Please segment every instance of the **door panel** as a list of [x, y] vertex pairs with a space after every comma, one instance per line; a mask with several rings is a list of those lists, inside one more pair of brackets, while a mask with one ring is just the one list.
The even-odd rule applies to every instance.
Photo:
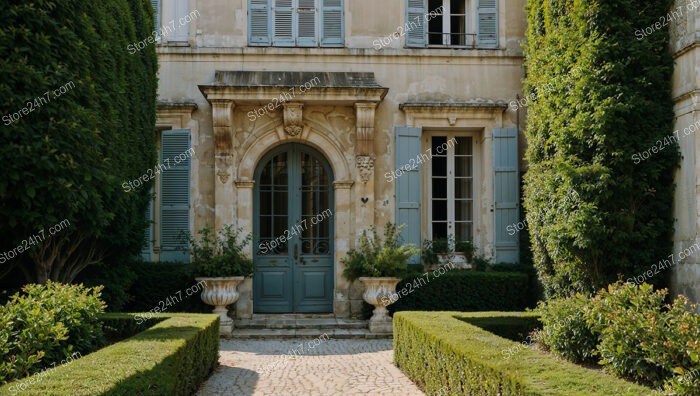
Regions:
[[255, 312], [277, 313], [281, 312], [324, 313], [333, 311], [333, 281], [332, 220], [332, 175], [330, 168], [320, 155], [301, 145], [291, 144], [277, 150], [264, 158], [256, 174], [255, 231], [255, 245], [254, 308]]

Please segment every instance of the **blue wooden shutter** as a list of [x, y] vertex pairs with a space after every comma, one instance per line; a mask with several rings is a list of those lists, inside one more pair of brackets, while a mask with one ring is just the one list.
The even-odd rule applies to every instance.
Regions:
[[498, 21], [497, 0], [477, 0], [477, 46], [485, 48], [495, 48], [498, 44]]
[[161, 4], [160, 0], [151, 0], [151, 3], [154, 10], [155, 23], [154, 27], [155, 27], [156, 36], [160, 38], [161, 22]]
[[152, 255], [153, 251], [153, 225], [154, 221], [153, 216], [153, 189], [150, 190], [149, 197], [149, 201], [148, 205], [146, 209], [145, 218], [148, 223], [147, 227], [144, 234], [144, 245], [142, 251], [141, 256], [144, 261], [152, 261], [153, 259]]
[[[421, 245], [421, 199], [422, 189], [420, 164], [416, 164], [416, 159], [421, 155], [421, 128], [395, 127], [395, 151], [396, 169], [400, 169], [395, 180], [396, 196], [396, 225], [406, 224], [406, 228], [402, 231], [403, 242], [415, 244], [419, 249]], [[410, 264], [420, 264], [420, 258], [417, 254], [411, 258]], [[416, 166], [410, 168], [411, 163]]]
[[189, 215], [190, 207], [190, 163], [191, 159], [190, 144], [190, 130], [171, 130], [162, 132], [161, 145], [161, 195], [160, 203], [161, 207], [160, 226], [161, 250], [160, 261], [189, 261], [189, 253], [186, 246], [181, 239], [182, 233], [190, 233]]
[[495, 263], [502, 262], [514, 263], [519, 261], [518, 242], [518, 234], [508, 235], [508, 225], [515, 225], [519, 220], [518, 208], [519, 204], [518, 150], [518, 130], [514, 128], [507, 128], [503, 129], [494, 129], [493, 133], [494, 189], [495, 229]]
[[298, 6], [296, 12], [297, 35], [296, 39], [298, 47], [314, 47], [318, 46], [317, 31], [317, 15], [316, 0], [298, 0]]
[[320, 0], [322, 5], [321, 20], [321, 46], [328, 47], [340, 47], [344, 46], [344, 0]]
[[407, 0], [406, 24], [405, 25], [407, 33], [406, 38], [406, 47], [425, 47], [427, 44], [427, 31], [425, 19], [427, 12], [427, 7], [426, 0]]
[[293, 47], [295, 43], [294, 15], [293, 0], [272, 0], [274, 5], [272, 9], [273, 13], [273, 46]]
[[248, 23], [248, 30], [249, 44], [259, 46], [267, 46], [271, 45], [270, 22], [270, 0], [248, 0], [248, 14], [249, 18]]

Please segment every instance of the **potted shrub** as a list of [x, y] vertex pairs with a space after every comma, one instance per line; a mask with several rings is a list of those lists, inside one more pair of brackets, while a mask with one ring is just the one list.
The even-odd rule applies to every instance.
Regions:
[[375, 227], [371, 228], [369, 234], [366, 230], [361, 235], [358, 248], [350, 250], [342, 262], [346, 266], [342, 274], [350, 281], [360, 280], [366, 288], [363, 294], [364, 300], [375, 307], [373, 314], [369, 322], [369, 331], [375, 333], [387, 333], [392, 332], [391, 319], [388, 315], [387, 306], [394, 302], [391, 296], [395, 294], [396, 286], [407, 272], [407, 263], [409, 258], [419, 252], [412, 244], [400, 245], [400, 232], [404, 226], [397, 227], [391, 223], [387, 223], [382, 239]]
[[451, 262], [458, 268], [470, 268], [472, 267], [471, 263], [476, 249], [474, 243], [470, 240], [465, 241], [460, 241], [455, 243], [453, 256]]
[[453, 253], [450, 248], [450, 242], [448, 239], [440, 238], [441, 239], [429, 240], [425, 240], [423, 245], [422, 254], [422, 258], [424, 265], [426, 271], [430, 271], [447, 264], [452, 260]]
[[204, 288], [201, 294], [201, 298], [204, 303], [214, 306], [213, 312], [220, 315], [220, 335], [230, 335], [233, 327], [233, 321], [228, 315], [227, 306], [235, 303], [239, 299], [238, 285], [244, 281], [245, 277], [252, 276], [254, 269], [252, 260], [244, 252], [245, 246], [252, 240], [250, 235], [242, 237], [243, 229], [234, 229], [231, 225], [227, 225], [215, 235], [210, 228], [206, 227], [198, 232], [198, 238], [188, 237], [196, 281], [203, 283]]

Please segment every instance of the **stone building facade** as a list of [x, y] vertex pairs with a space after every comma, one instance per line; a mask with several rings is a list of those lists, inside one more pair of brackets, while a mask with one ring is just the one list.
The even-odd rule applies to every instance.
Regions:
[[671, 50], [674, 55], [675, 66], [672, 85], [676, 118], [673, 135], [679, 143], [682, 156], [681, 166], [676, 174], [675, 223], [674, 250], [675, 258], [671, 281], [673, 291], [687, 296], [696, 301], [700, 301], [700, 142], [698, 135], [700, 128], [700, 61], [700, 2], [696, 0], [677, 0], [668, 15], [662, 17], [668, 20], [671, 36]]
[[[363, 231], [374, 225], [381, 230], [388, 221], [406, 224], [404, 240], [418, 245], [431, 238], [454, 236], [459, 240], [473, 240], [482, 254], [500, 261], [517, 261], [517, 238], [505, 232], [505, 226], [518, 221], [518, 119], [524, 115], [510, 104], [521, 90], [523, 56], [520, 45], [525, 27], [524, 1], [488, 0], [153, 0], [158, 13], [159, 99], [157, 129], [162, 161], [191, 148], [192, 155], [158, 176], [152, 210], [151, 244], [143, 255], [154, 261], [187, 260], [187, 253], [177, 250], [176, 236], [182, 229], [193, 233], [207, 226], [217, 229], [230, 224], [254, 236], [250, 251], [257, 265], [255, 276], [243, 284], [235, 315], [244, 318], [258, 312], [325, 312], [347, 317], [359, 314], [362, 304], [360, 289], [343, 278], [341, 260]], [[300, 237], [288, 240], [284, 235], [296, 230]]]

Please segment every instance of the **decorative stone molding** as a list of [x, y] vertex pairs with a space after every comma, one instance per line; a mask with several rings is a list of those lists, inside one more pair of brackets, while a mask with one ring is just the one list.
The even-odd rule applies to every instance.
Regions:
[[333, 184], [335, 189], [338, 190], [347, 189], [347, 190], [351, 189], [354, 184], [354, 182], [352, 181], [335, 181]]
[[375, 157], [374, 153], [369, 155], [360, 155], [356, 156], [356, 164], [359, 171], [360, 179], [365, 183], [369, 181], [374, 171], [374, 165]]
[[255, 181], [249, 180], [236, 180], [235, 183], [237, 188], [244, 188], [251, 189], [254, 187], [255, 183]]
[[233, 163], [233, 155], [225, 153], [223, 154], [219, 154], [215, 156], [216, 162], [217, 176], [219, 177], [219, 181], [223, 184], [227, 183], [231, 176], [231, 172], [230, 170]]
[[303, 130], [303, 104], [299, 103], [283, 103], [284, 128], [285, 132], [289, 135], [293, 137], [300, 135]]
[[235, 107], [233, 100], [211, 100], [216, 154], [227, 154], [233, 152], [233, 133], [232, 129], [233, 123], [233, 110]]
[[355, 103], [356, 117], [356, 134], [357, 138], [356, 147], [356, 154], [361, 156], [373, 154], [374, 150], [374, 135], [375, 115], [377, 104], [376, 102], [372, 102], [368, 103]]

